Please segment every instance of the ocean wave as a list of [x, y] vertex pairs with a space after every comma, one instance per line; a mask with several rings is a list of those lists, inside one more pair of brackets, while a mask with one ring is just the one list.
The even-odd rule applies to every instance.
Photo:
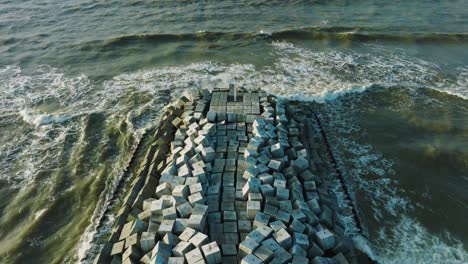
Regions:
[[33, 125], [38, 126], [61, 123], [65, 122], [73, 118], [73, 116], [65, 115], [54, 114], [40, 113], [26, 110], [22, 110], [21, 112], [20, 110], [20, 116], [21, 114], [23, 120], [28, 123]]
[[395, 226], [380, 229], [378, 239], [373, 247], [377, 248], [376, 259], [379, 263], [392, 264], [414, 264], [437, 263], [458, 264], [467, 263], [468, 259], [468, 252], [465, 250], [462, 242], [454, 238], [451, 234], [447, 233], [439, 235], [430, 234], [428, 230], [415, 220], [406, 215], [402, 215], [399, 222]]
[[[262, 30], [255, 32], [225, 32], [203, 31], [192, 33], [182, 33], [178, 34], [166, 33], [147, 33], [117, 36], [109, 39], [95, 40], [79, 43], [72, 47], [85, 50], [90, 49], [114, 47], [123, 46], [141, 42], [156, 43], [187, 41], [211, 41], [213, 42], [222, 40], [231, 41], [250, 40], [263, 39], [269, 41], [313, 40], [330, 40], [340, 42], [351, 42], [349, 41], [362, 42], [391, 41], [418, 43], [455, 43], [459, 42], [464, 43], [468, 41], [468, 33], [416, 32], [388, 32], [370, 28], [358, 28], [333, 26], [335, 27], [311, 27], [295, 29], [289, 29], [281, 31], [267, 32]], [[11, 40], [5, 39], [4, 42], [8, 42]]]
[[[41, 171], [63, 168], [62, 162], [72, 155], [73, 169], [71, 175], [78, 170], [91, 174], [99, 170], [101, 165], [94, 167], [86, 159], [90, 157], [105, 158], [95, 153], [118, 141], [108, 135], [119, 135], [122, 122], [129, 128], [121, 133], [138, 138], [143, 131], [157, 122], [162, 107], [188, 89], [210, 88], [232, 82], [247, 88], [259, 88], [289, 98], [332, 103], [349, 94], [360, 94], [373, 89], [386, 89], [390, 92], [396, 87], [413, 90], [431, 88], [450, 93], [466, 98], [467, 68], [458, 68], [454, 78], [441, 79], [438, 65], [414, 57], [403, 52], [388, 54], [359, 53], [348, 50], [340, 51], [331, 49], [319, 52], [313, 51], [282, 41], [272, 41], [274, 63], [268, 67], [258, 68], [250, 64], [227, 64], [212, 62], [203, 62], [171, 67], [163, 67], [120, 74], [98, 85], [85, 76], [67, 76], [59, 69], [45, 66], [39, 67], [35, 73], [25, 74], [18, 66], [8, 66], [0, 69], [0, 121], [2, 125], [17, 128], [7, 136], [0, 135], [0, 171], [3, 178], [17, 182], [17, 187], [30, 188]], [[411, 205], [395, 189], [392, 181], [385, 176], [392, 173], [392, 162], [372, 150], [372, 146], [361, 145], [344, 137], [340, 143], [347, 149], [347, 155], [355, 155], [349, 159], [356, 167], [355, 174], [370, 172], [381, 177], [371, 181], [361, 178], [362, 188], [373, 195], [376, 200], [372, 203], [376, 219], [382, 219], [385, 213], [397, 216]], [[118, 146], [107, 152], [119, 152], [120, 156], [112, 156], [108, 158], [115, 166], [109, 170], [109, 177], [118, 177], [132, 144]], [[330, 108], [330, 118], [342, 124], [340, 128], [354, 132], [359, 131], [342, 113]], [[83, 235], [77, 248], [83, 254], [94, 234], [92, 226]], [[94, 123], [90, 118], [97, 113], [99, 120], [105, 120], [99, 135], [93, 135], [83, 127], [93, 128]], [[45, 211], [38, 220], [45, 218], [50, 211]], [[91, 223], [101, 211], [96, 209]], [[54, 110], [44, 112], [51, 104]], [[112, 182], [106, 182], [108, 188], [112, 189]], [[54, 184], [55, 179], [49, 179], [48, 184]]]

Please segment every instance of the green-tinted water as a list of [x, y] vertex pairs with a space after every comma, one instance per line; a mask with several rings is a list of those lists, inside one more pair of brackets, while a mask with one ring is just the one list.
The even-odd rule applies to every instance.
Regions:
[[106, 196], [110, 194], [143, 131], [157, 123], [161, 108], [185, 90], [212, 86], [219, 81], [231, 81], [291, 97], [318, 101], [330, 141], [355, 198], [369, 233], [369, 253], [383, 263], [462, 263], [467, 261], [468, 230], [463, 220], [468, 217], [468, 154], [468, 54], [468, 4], [464, 1], [406, 1], [395, 3], [380, 1], [220, 1], [204, 3], [137, 1], [41, 1], [2, 1], [0, 8], [0, 263], [75, 262], [84, 256]]

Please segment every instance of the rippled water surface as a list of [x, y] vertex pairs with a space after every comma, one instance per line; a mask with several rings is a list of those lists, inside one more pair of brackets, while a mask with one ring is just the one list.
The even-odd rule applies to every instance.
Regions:
[[162, 108], [174, 98], [188, 89], [211, 87], [220, 81], [234, 81], [247, 87], [258, 87], [283, 96], [308, 101], [317, 108], [328, 134], [331, 145], [351, 190], [369, 237], [362, 245], [369, 255], [382, 263], [467, 263], [468, 228], [465, 222], [468, 216], [468, 3], [464, 1], [298, 1], [212, 1], [203, 4], [174, 1], [43, 1], [1, 1], [0, 9], [0, 263], [75, 263], [84, 257], [104, 202], [119, 178], [143, 132], [157, 123]]

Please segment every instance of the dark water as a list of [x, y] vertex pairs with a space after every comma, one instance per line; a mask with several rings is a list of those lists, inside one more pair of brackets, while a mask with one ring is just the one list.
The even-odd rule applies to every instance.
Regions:
[[255, 1], [214, 1], [206, 3], [191, 3], [175, 1], [1, 1], [0, 9], [0, 263], [51, 263], [78, 262], [88, 247], [102, 204], [118, 179], [143, 131], [157, 123], [161, 108], [186, 90], [212, 86], [219, 82], [234, 82], [249, 87], [258, 87], [284, 96], [317, 102], [331, 144], [354, 195], [369, 236], [369, 241], [360, 241], [361, 247], [381, 263], [466, 263], [468, 259], [468, 100], [468, 2], [464, 1]]

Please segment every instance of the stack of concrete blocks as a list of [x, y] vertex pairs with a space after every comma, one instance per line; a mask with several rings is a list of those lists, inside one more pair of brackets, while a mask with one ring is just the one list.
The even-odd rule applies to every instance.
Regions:
[[142, 190], [123, 211], [134, 217], [115, 232], [110, 254], [113, 262], [131, 263], [135, 262], [148, 263], [348, 263], [343, 254], [348, 248], [342, 240], [342, 232], [336, 232], [336, 214], [329, 205], [332, 199], [319, 176], [314, 162], [319, 161], [318, 150], [311, 148], [311, 129], [298, 120], [288, 118], [285, 100], [259, 91], [250, 91], [230, 85], [227, 89], [202, 90], [196, 100], [189, 101], [184, 98], [176, 104], [167, 119], [165, 129], [171, 127], [173, 136], [158, 133], [165, 140], [157, 140], [151, 151], [151, 161], [143, 166], [143, 172], [151, 171], [151, 179], [139, 184], [145, 186]]

